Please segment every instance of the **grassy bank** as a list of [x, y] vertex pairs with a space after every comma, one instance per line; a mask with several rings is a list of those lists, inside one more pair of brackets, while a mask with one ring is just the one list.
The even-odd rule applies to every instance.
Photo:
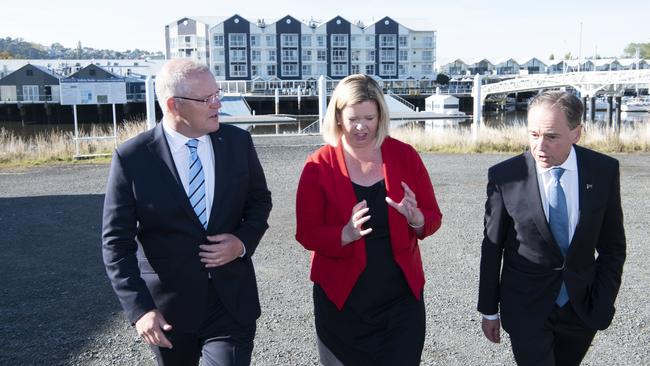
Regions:
[[[391, 135], [414, 146], [420, 151], [458, 153], [504, 152], [511, 153], [521, 152], [527, 148], [527, 135], [525, 126], [509, 126], [496, 128], [483, 126], [476, 134], [469, 128], [442, 128], [424, 131], [419, 127], [395, 129]], [[72, 132], [56, 131], [37, 135], [31, 138], [20, 137], [4, 129], [0, 129], [0, 168], [31, 166], [35, 165], [78, 162], [73, 157], [75, 153], [74, 136]], [[650, 124], [641, 124], [623, 127], [618, 134], [601, 125], [587, 124], [580, 144], [593, 149], [607, 153], [618, 152], [632, 153], [637, 152], [650, 152]], [[80, 142], [80, 154], [110, 154], [115, 146], [113, 139]], [[142, 121], [130, 121], [118, 126], [117, 144], [145, 130], [146, 124]], [[95, 127], [88, 133], [83, 133], [81, 137], [112, 135], [112, 127]], [[83, 161], [102, 162], [109, 161], [110, 157], [95, 157]]]

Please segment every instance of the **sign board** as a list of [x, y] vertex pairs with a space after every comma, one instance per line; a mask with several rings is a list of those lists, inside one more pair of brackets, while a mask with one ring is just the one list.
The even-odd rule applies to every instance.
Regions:
[[111, 81], [65, 82], [63, 80], [60, 84], [61, 90], [61, 105], [107, 104], [124, 104], [127, 102], [126, 95], [126, 83], [122, 80], [118, 81]]

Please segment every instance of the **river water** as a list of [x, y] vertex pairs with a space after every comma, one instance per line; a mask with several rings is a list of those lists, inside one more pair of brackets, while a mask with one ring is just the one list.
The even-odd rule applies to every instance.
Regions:
[[[74, 126], [72, 123], [68, 124], [39, 124], [31, 123], [23, 124], [20, 122], [0, 122], [0, 129], [4, 129], [11, 134], [27, 138], [35, 136], [39, 134], [48, 134], [56, 131], [74, 133]], [[522, 124], [526, 123], [526, 111], [510, 111], [499, 113], [488, 113], [484, 114], [482, 123], [488, 126], [511, 125]], [[622, 125], [634, 125], [650, 123], [650, 112], [623, 112], [621, 115]], [[461, 120], [438, 121], [433, 124], [440, 126], [456, 126], [460, 123], [461, 126], [469, 126], [471, 123], [471, 119]], [[276, 132], [275, 127], [269, 126], [253, 128], [252, 134], [271, 134]], [[604, 123], [607, 119], [606, 112], [597, 112], [595, 122]], [[280, 127], [280, 132], [296, 132], [297, 126], [286, 125]], [[94, 126], [91, 124], [79, 124], [80, 130], [88, 132]], [[113, 127], [111, 123], [99, 124], [107, 131]], [[301, 127], [305, 127], [305, 122]]]

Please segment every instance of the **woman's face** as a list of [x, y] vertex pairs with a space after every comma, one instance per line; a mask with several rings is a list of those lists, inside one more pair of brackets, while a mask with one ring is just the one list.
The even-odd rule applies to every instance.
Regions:
[[339, 123], [345, 140], [350, 147], [357, 148], [365, 147], [374, 144], [377, 136], [378, 122], [379, 115], [378, 111], [377, 102], [370, 100], [347, 106], [337, 115], [337, 123]]

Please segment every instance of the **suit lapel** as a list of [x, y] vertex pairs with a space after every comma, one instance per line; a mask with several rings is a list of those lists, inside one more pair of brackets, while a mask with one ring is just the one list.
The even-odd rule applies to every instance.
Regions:
[[594, 209], [592, 207], [596, 197], [592, 197], [594, 191], [593, 187], [595, 178], [594, 173], [594, 169], [591, 165], [589, 160], [585, 158], [582, 149], [578, 146], [574, 146], [575, 150], [578, 170], [579, 211], [579, 215], [574, 233], [569, 250], [573, 247], [574, 242], [579, 241], [579, 238], [584, 230], [588, 229], [585, 225], [586, 215]]
[[214, 156], [214, 187], [212, 205], [208, 222], [208, 228], [214, 227], [215, 223], [218, 218], [218, 208], [223, 206], [222, 203], [225, 193], [225, 186], [227, 170], [226, 167], [227, 150], [226, 145], [228, 142], [216, 132], [208, 135], [210, 137]]
[[530, 209], [532, 212], [533, 219], [539, 231], [543, 238], [545, 243], [548, 243], [549, 249], [562, 258], [562, 254], [554, 238], [545, 215], [542, 200], [541, 200], [539, 184], [535, 165], [535, 161], [529, 150], [524, 153], [528, 174], [526, 175], [525, 190], [526, 194], [529, 198]]
[[160, 168], [163, 172], [162, 176], [170, 179], [167, 179], [169, 186], [174, 187], [169, 190], [170, 194], [174, 194], [178, 196], [178, 200], [181, 204], [189, 216], [193, 218], [200, 227], [202, 226], [192, 207], [180, 180], [167, 140], [164, 135], [164, 131], [162, 127], [162, 121], [154, 128], [152, 141], [147, 146], [150, 151], [157, 159]]

